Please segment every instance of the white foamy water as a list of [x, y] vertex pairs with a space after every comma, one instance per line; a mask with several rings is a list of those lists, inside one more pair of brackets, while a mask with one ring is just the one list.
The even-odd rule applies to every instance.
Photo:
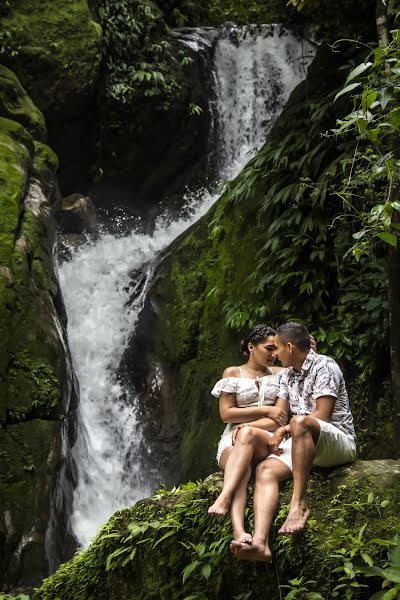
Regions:
[[[60, 265], [60, 279], [68, 316], [68, 335], [75, 370], [80, 386], [78, 436], [73, 452], [78, 471], [78, 485], [75, 491], [72, 527], [81, 546], [86, 547], [99, 528], [115, 510], [153, 493], [151, 478], [141, 472], [139, 456], [140, 445], [145, 443], [137, 423], [135, 402], [116, 376], [120, 361], [141, 309], [146, 288], [133, 304], [129, 302], [132, 271], [148, 263], [147, 274], [149, 279], [157, 261], [157, 253], [168, 246], [175, 238], [205, 213], [218, 197], [218, 193], [205, 191], [200, 198], [193, 199], [193, 209], [190, 217], [178, 219], [165, 227], [160, 220], [154, 232], [148, 235], [136, 233], [123, 237], [104, 234], [95, 242], [86, 244], [73, 252], [71, 260]], [[210, 106], [213, 113], [216, 153], [221, 181], [235, 176], [265, 140], [266, 133], [286, 101], [291, 91], [305, 76], [305, 68], [312, 56], [310, 46], [288, 33], [282, 33], [278, 27], [266, 26], [256, 32], [244, 34], [241, 30], [233, 28], [213, 32], [214, 53], [210, 67], [213, 76], [214, 90]], [[210, 39], [210, 31], [193, 30], [190, 43], [203, 36]]]

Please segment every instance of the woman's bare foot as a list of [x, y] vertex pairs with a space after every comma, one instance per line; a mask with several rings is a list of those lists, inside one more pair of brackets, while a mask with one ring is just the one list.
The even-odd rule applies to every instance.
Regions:
[[240, 532], [233, 532], [233, 535], [234, 541], [245, 544], [251, 544], [253, 539], [251, 534], [247, 533], [244, 530]]
[[281, 534], [292, 535], [302, 532], [304, 529], [307, 521], [310, 514], [310, 510], [308, 509], [307, 505], [303, 504], [305, 505], [295, 507], [291, 507], [288, 515], [284, 523], [277, 533]]
[[208, 510], [208, 514], [220, 517], [224, 517], [228, 512], [230, 507], [231, 501], [230, 499], [220, 494], [216, 500], [213, 505], [210, 506]]
[[235, 541], [231, 541], [230, 548], [232, 552], [238, 559], [243, 560], [251, 560], [256, 561], [271, 562], [272, 558], [272, 555], [268, 545], [264, 543], [253, 540], [251, 544], [245, 544]]

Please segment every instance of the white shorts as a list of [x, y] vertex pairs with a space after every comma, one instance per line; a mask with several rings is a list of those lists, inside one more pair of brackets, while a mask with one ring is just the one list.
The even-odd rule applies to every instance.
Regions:
[[[346, 434], [330, 423], [322, 420], [317, 419], [321, 429], [319, 438], [316, 447], [316, 455], [314, 461], [314, 465], [322, 467], [332, 467], [351, 462], [356, 459], [356, 446], [354, 438]], [[287, 465], [292, 472], [293, 467], [292, 460], [292, 437], [281, 443], [280, 447], [283, 451], [282, 455], [270, 454], [267, 459], [273, 458], [279, 460]]]

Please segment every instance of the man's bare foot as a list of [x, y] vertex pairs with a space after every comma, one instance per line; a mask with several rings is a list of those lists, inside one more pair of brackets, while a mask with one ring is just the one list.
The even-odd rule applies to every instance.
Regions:
[[224, 517], [228, 513], [231, 503], [230, 499], [225, 497], [221, 494], [216, 500], [213, 505], [210, 506], [208, 510], [208, 514], [220, 517]]
[[301, 507], [291, 508], [285, 522], [279, 530], [278, 533], [281, 534], [291, 535], [299, 533], [303, 531], [305, 527], [308, 518], [310, 514], [310, 511], [306, 505]]
[[272, 554], [267, 544], [258, 543], [254, 541], [250, 544], [246, 544], [235, 541], [231, 541], [230, 548], [232, 552], [238, 559], [243, 560], [249, 560], [258, 561], [271, 562], [272, 558]]
[[245, 544], [251, 544], [253, 539], [251, 534], [244, 532], [246, 531], [236, 532], [234, 530], [233, 535], [234, 541]]

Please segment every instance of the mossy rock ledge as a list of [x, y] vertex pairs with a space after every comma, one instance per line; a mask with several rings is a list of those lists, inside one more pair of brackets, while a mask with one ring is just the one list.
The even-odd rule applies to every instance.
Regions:
[[[400, 461], [369, 461], [360, 461], [338, 469], [314, 472], [310, 483], [309, 500], [312, 514], [305, 532], [297, 537], [277, 536], [276, 532], [286, 513], [291, 487], [290, 483], [282, 493], [281, 504], [272, 533], [273, 564], [239, 561], [228, 551], [231, 536], [229, 519], [219, 520], [207, 515], [207, 507], [221, 488], [222, 476], [218, 473], [211, 475], [203, 482], [185, 485], [171, 492], [163, 490], [153, 497], [139, 502], [133, 507], [118, 511], [105, 525], [89, 548], [64, 565], [37, 590], [33, 600], [116, 600], [185, 599], [280, 598], [279, 585], [295, 577], [316, 580], [315, 588], [328, 600], [341, 574], [334, 571], [344, 560], [331, 556], [343, 548], [345, 553], [353, 547], [356, 551], [352, 560], [354, 564], [364, 564], [360, 553], [367, 553], [377, 565], [386, 552], [381, 546], [368, 542], [374, 538], [390, 538], [400, 529]], [[365, 599], [379, 587], [376, 580], [365, 579]], [[251, 528], [253, 516], [250, 507], [247, 517]], [[361, 530], [361, 544], [353, 542]]]
[[64, 333], [66, 318], [58, 280], [53, 263], [53, 250], [55, 234], [54, 207], [58, 199], [56, 178], [57, 157], [43, 141], [45, 134], [44, 119], [11, 71], [0, 68], [0, 104], [9, 118], [0, 118], [0, 429], [0, 586], [36, 585], [63, 560], [72, 555], [72, 549], [66, 549], [68, 539], [65, 530], [72, 485], [71, 465], [63, 454], [64, 448], [74, 441], [73, 412], [76, 407], [76, 390]]

